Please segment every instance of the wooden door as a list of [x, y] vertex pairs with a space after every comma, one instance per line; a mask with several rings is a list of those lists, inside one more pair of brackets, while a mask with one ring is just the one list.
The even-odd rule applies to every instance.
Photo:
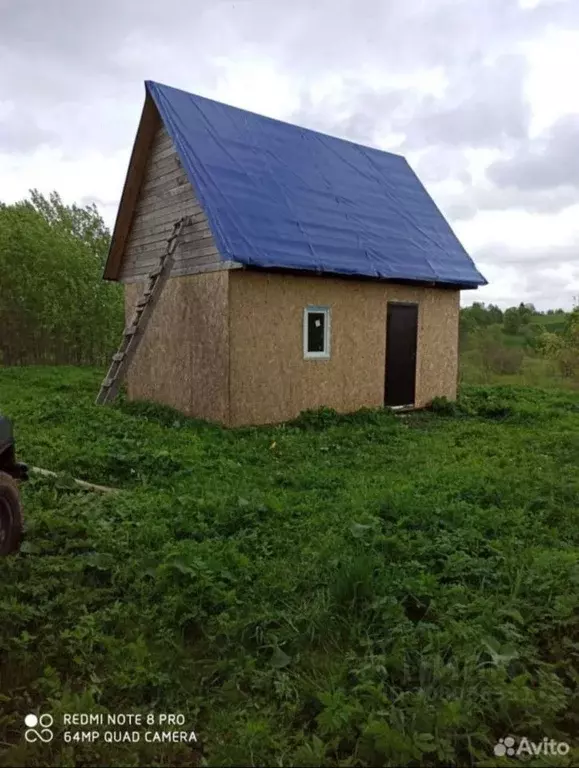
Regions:
[[418, 313], [418, 305], [409, 303], [388, 302], [387, 311], [385, 394], [385, 405], [392, 406], [414, 405], [415, 399], [417, 347]]

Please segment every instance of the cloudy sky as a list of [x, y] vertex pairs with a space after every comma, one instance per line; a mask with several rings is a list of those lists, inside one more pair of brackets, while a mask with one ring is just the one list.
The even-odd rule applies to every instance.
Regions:
[[364, 143], [405, 154], [491, 285], [462, 295], [464, 304], [478, 299], [506, 306], [526, 300], [541, 308], [571, 306], [579, 291], [579, 0], [156, 0], [0, 0], [0, 201], [21, 200], [33, 186], [47, 193], [56, 188], [68, 202], [95, 202], [112, 226], [143, 99], [145, 79], [153, 79], [251, 110]]

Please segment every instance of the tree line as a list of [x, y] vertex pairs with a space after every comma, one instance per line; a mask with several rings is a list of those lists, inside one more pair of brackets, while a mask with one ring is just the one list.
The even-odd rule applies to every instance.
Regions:
[[10, 205], [0, 203], [0, 365], [45, 364], [102, 365], [106, 363], [119, 341], [124, 317], [122, 288], [118, 285], [103, 281], [102, 276], [110, 241], [110, 233], [95, 205], [66, 205], [55, 191], [47, 197], [33, 189], [29, 199]]

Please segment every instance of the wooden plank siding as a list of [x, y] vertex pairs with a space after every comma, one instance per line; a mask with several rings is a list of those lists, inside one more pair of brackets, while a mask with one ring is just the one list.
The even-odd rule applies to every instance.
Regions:
[[192, 217], [192, 223], [184, 229], [180, 243], [176, 251], [171, 276], [180, 276], [232, 268], [240, 266], [233, 262], [222, 261], [214, 240], [208, 220], [198, 201], [186, 175], [172, 141], [161, 124], [155, 132], [138, 196], [135, 205], [129, 233], [126, 242], [119, 277], [122, 282], [129, 283], [144, 279], [157, 263], [176, 220], [186, 215]]
[[106, 280], [118, 280], [123, 256], [135, 205], [139, 196], [139, 192], [147, 164], [149, 150], [161, 123], [158, 111], [150, 95], [147, 92], [140, 121], [132, 151], [111, 241], [111, 244], [103, 276]]

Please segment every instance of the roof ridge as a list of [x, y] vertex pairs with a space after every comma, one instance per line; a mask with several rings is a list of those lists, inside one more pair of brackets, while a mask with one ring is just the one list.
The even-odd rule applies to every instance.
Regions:
[[267, 115], [230, 104], [199, 94], [152, 80], [145, 80], [145, 85], [148, 89], [149, 84], [154, 86], [179, 92], [183, 94], [215, 104], [232, 110], [236, 110], [259, 118], [277, 123], [290, 128], [298, 128], [304, 131], [358, 147], [362, 147], [375, 152], [387, 154], [402, 160], [406, 159], [404, 155], [393, 151], [367, 145], [352, 140], [347, 138], [326, 133], [317, 129], [301, 125]]

